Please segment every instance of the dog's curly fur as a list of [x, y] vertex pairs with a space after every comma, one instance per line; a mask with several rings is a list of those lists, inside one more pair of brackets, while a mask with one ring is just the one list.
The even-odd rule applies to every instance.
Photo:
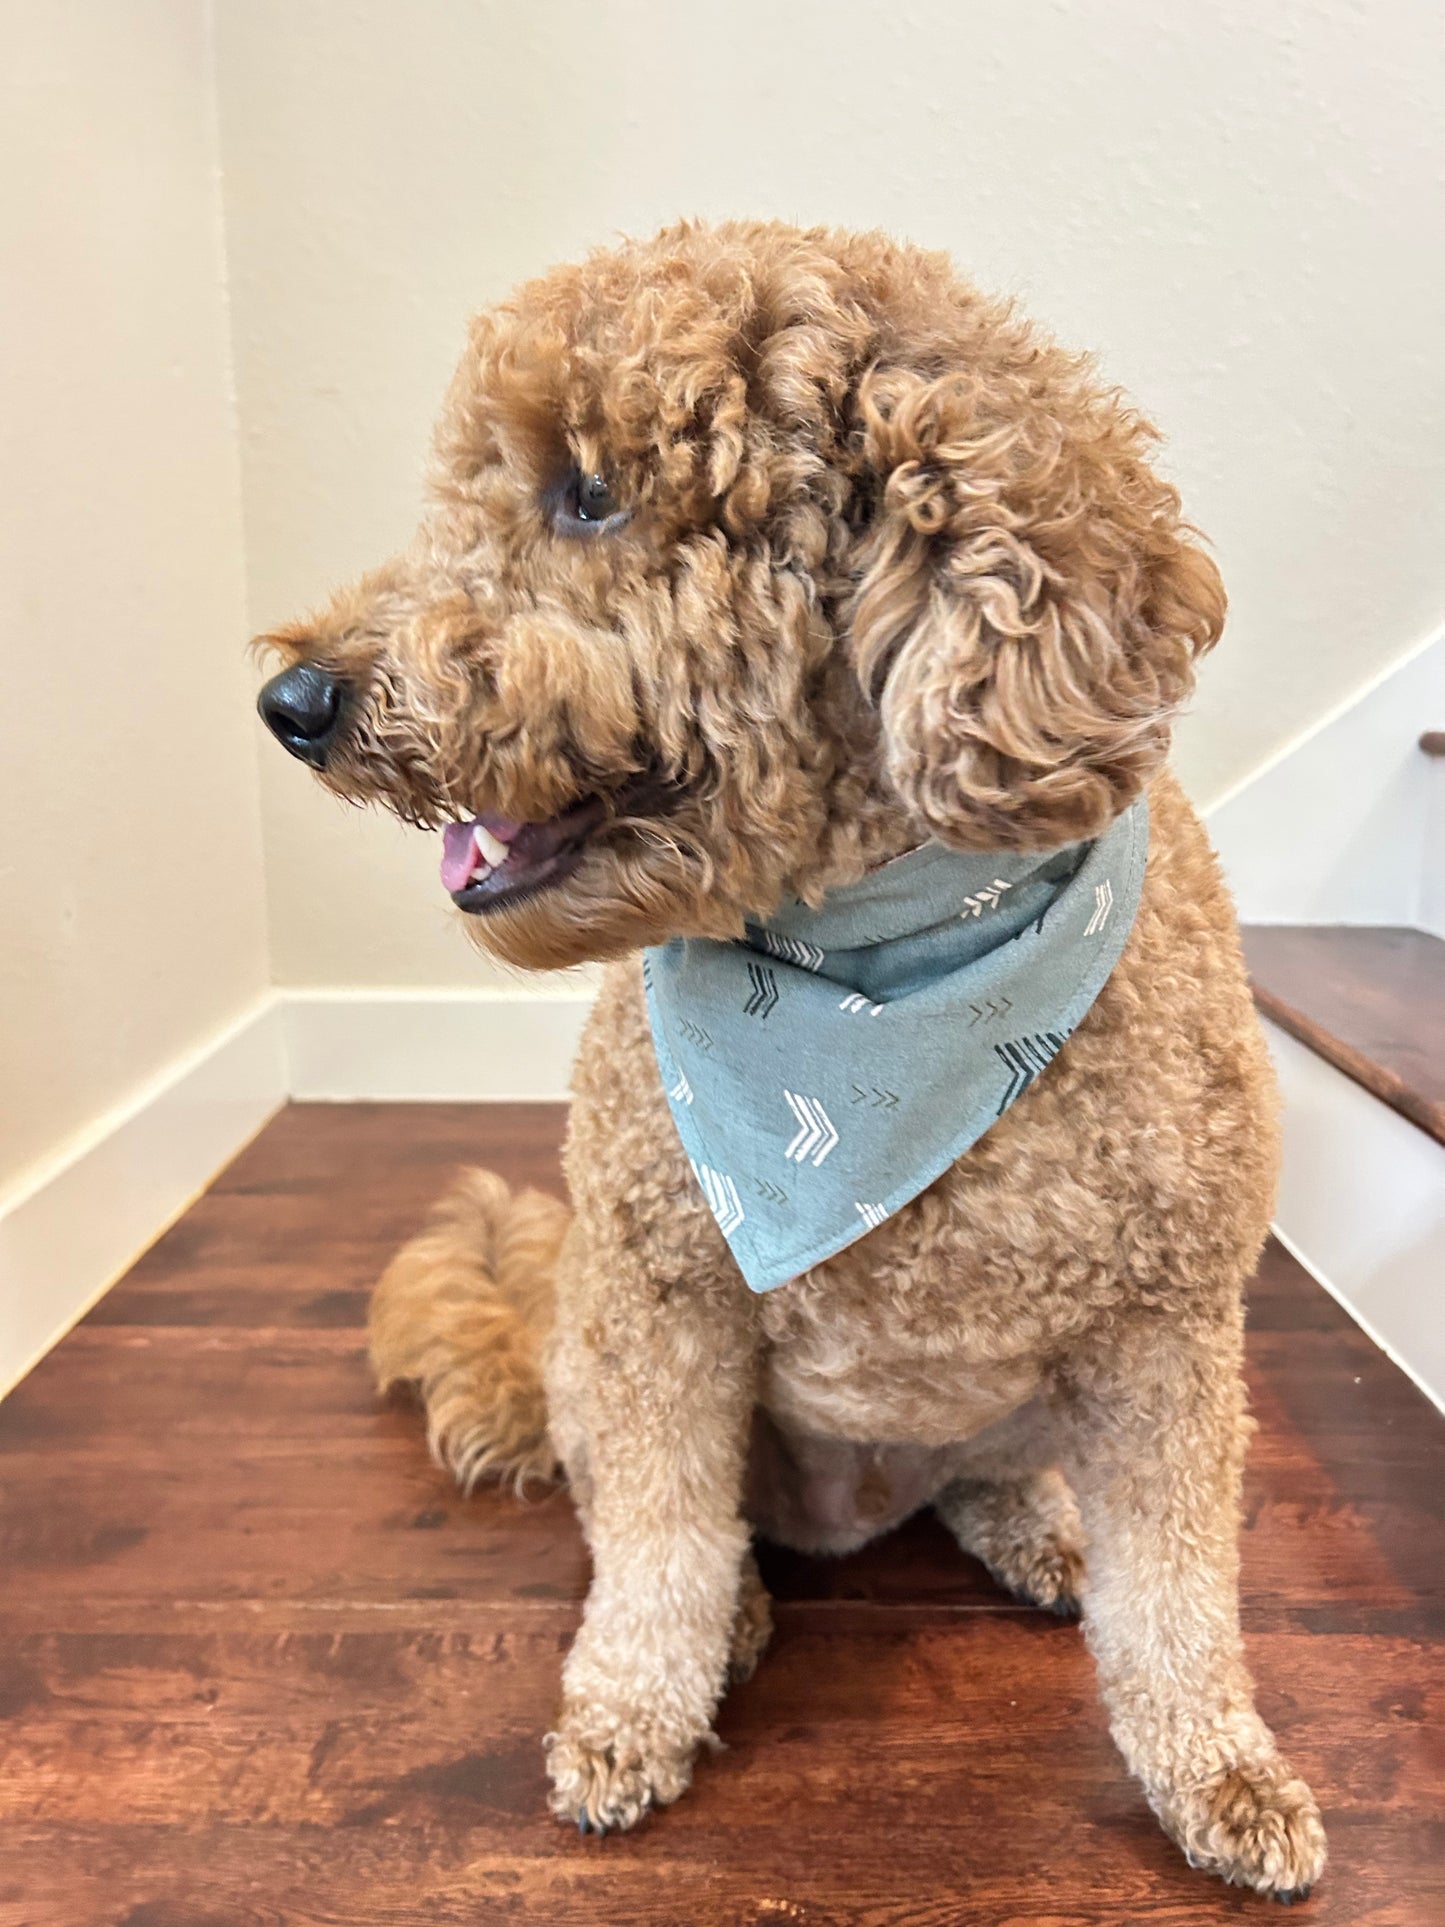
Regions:
[[[566, 1160], [573, 1211], [473, 1174], [380, 1283], [372, 1328], [379, 1379], [421, 1383], [435, 1447], [463, 1480], [565, 1467], [596, 1567], [548, 1755], [557, 1814], [605, 1831], [681, 1794], [728, 1677], [751, 1670], [769, 1628], [748, 1527], [815, 1550], [852, 1546], [927, 1503], [1008, 1588], [1057, 1609], [1079, 1599], [1117, 1741], [1163, 1823], [1196, 1865], [1281, 1897], [1309, 1888], [1325, 1860], [1318, 1810], [1254, 1710], [1235, 1603], [1239, 1476], [1248, 1427], [1240, 1378], [1241, 1295], [1266, 1229], [1276, 1168], [1274, 1097], [1226, 895], [1203, 832], [1164, 764], [1172, 721], [1224, 619], [1218, 574], [1149, 464], [1153, 431], [1091, 368], [958, 279], [946, 260], [875, 236], [741, 223], [679, 227], [534, 281], [475, 325], [440, 428], [434, 501], [411, 549], [271, 643], [338, 676], [350, 694], [326, 782], [426, 826], [488, 810], [533, 823], [595, 794], [604, 817], [569, 877], [470, 922], [488, 951], [527, 967], [612, 958], [577, 1066]], [[1096, 835], [1147, 786], [1153, 823], [1143, 901], [1122, 962], [1051, 1070], [935, 1185], [864, 1240], [764, 1299], [749, 1295], [690, 1175], [662, 1093], [640, 994], [638, 949], [676, 935], [734, 937], [790, 890], [811, 902], [928, 836], [962, 849], [1044, 849]], [[596, 532], [558, 527], [558, 489], [602, 472], [626, 516]]]

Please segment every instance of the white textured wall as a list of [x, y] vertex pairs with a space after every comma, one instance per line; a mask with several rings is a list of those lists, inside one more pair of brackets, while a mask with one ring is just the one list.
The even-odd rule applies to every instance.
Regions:
[[1242, 921], [1261, 923], [1407, 925], [1445, 935], [1445, 763], [1421, 752], [1418, 737], [1445, 715], [1445, 637], [1442, 633], [1210, 814], [1209, 829], [1232, 886]]
[[1418, 920], [1420, 927], [1445, 940], [1445, 762], [1435, 758], [1426, 779], [1428, 806], [1425, 841], [1425, 867]]
[[[222, 124], [242, 415], [252, 615], [259, 626], [293, 614], [401, 539], [411, 524], [428, 428], [470, 309], [527, 273], [622, 229], [644, 231], [680, 213], [761, 213], [889, 228], [947, 248], [984, 285], [1015, 290], [1071, 344], [1091, 345], [1169, 432], [1168, 461], [1198, 522], [1216, 539], [1235, 613], [1179, 749], [1185, 778], [1207, 803], [1438, 625], [1445, 579], [1445, 485], [1439, 292], [1445, 11], [1436, 0], [1212, 0], [1171, 8], [1153, 0], [865, 0], [739, 0], [708, 10], [659, 0], [307, 0], [219, 0]], [[263, 762], [275, 967], [288, 982], [477, 983], [481, 967], [444, 914], [426, 840], [343, 813], [277, 753]]]
[[233, 1015], [267, 983], [255, 746], [249, 722], [239, 478], [230, 382], [207, 8], [190, 0], [67, 0], [67, 5], [5, 5], [0, 41], [0, 661], [0, 1192], [15, 1185]]

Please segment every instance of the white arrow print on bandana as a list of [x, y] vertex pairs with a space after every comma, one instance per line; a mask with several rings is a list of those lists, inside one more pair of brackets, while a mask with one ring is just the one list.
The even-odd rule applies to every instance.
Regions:
[[1095, 886], [1095, 910], [1085, 931], [1085, 935], [1094, 935], [1103, 930], [1108, 922], [1113, 905], [1113, 895], [1110, 882], [1106, 879], [1102, 884]]
[[690, 1106], [694, 1100], [694, 1094], [685, 1073], [679, 1073], [678, 1080], [668, 1092], [669, 1099], [674, 1102], [680, 1102]]
[[759, 933], [763, 945], [769, 954], [814, 973], [820, 970], [825, 960], [824, 950], [802, 940], [783, 936], [764, 930]]
[[869, 1228], [876, 1228], [884, 1222], [889, 1215], [882, 1203], [855, 1201], [855, 1208]]
[[841, 1001], [838, 1008], [842, 1011], [852, 1014], [859, 1014], [866, 1010], [873, 1018], [880, 1014], [883, 1008], [881, 1004], [870, 1003], [868, 999], [859, 993], [852, 993]]
[[787, 1158], [800, 1164], [810, 1157], [814, 1167], [820, 1166], [839, 1140], [839, 1134], [818, 1099], [784, 1090], [784, 1095], [800, 1127], [786, 1151]]
[[965, 919], [970, 916], [979, 917], [985, 908], [996, 908], [1002, 894], [1012, 887], [1004, 879], [995, 879], [991, 885], [984, 888], [975, 895], [964, 897], [964, 908], [959, 914], [961, 919]]
[[735, 1184], [729, 1176], [689, 1159], [692, 1168], [721, 1231], [728, 1236], [744, 1221], [744, 1213]]

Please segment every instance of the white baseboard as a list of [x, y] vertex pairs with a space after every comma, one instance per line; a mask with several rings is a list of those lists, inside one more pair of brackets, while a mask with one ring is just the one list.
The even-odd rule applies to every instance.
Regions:
[[1445, 1403], [1445, 1148], [1277, 1026], [1265, 1024], [1284, 1099], [1284, 1160], [1275, 1227], [1282, 1241], [1367, 1333], [1440, 1408]]
[[208, 1182], [286, 1099], [286, 1076], [280, 1015], [269, 993], [217, 1035], [176, 1060], [124, 1105], [96, 1120], [87, 1130], [0, 1199], [0, 1396], [18, 1381], [189, 1204]]
[[512, 1101], [563, 1098], [593, 990], [575, 977], [544, 989], [467, 991], [270, 991], [226, 1029], [170, 1065], [123, 1106], [105, 1115], [0, 1199], [0, 1397], [30, 1369], [164, 1230], [288, 1098], [304, 1100]]
[[292, 1098], [309, 1101], [516, 1101], [565, 1098], [579, 1037], [592, 1000], [592, 987], [574, 980], [555, 988], [464, 991], [386, 991], [302, 990], [279, 993]]

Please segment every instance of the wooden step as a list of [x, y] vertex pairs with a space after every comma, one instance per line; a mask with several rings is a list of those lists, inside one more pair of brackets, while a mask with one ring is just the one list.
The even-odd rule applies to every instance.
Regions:
[[1445, 1144], [1445, 940], [1412, 928], [1388, 927], [1252, 925], [1241, 931], [1255, 998], [1262, 1013], [1436, 1139]]

